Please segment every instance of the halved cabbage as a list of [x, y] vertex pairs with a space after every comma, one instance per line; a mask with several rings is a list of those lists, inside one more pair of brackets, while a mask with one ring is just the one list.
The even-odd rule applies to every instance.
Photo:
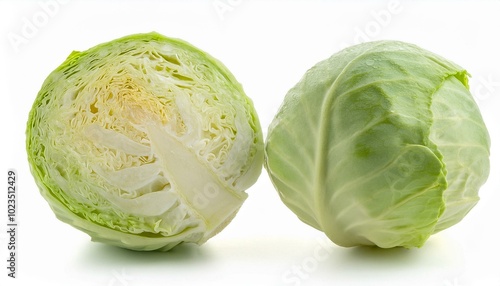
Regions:
[[98, 46], [83, 52], [73, 52], [45, 81], [32, 107], [27, 126], [27, 151], [32, 173], [41, 192], [59, 219], [87, 233], [95, 240], [135, 250], [168, 250], [182, 242], [202, 243], [223, 229], [232, 219], [248, 195], [244, 191], [256, 181], [262, 169], [263, 153], [263, 142], [260, 124], [252, 103], [234, 77], [224, 65], [204, 52], [181, 40], [168, 38], [156, 33], [130, 35]]

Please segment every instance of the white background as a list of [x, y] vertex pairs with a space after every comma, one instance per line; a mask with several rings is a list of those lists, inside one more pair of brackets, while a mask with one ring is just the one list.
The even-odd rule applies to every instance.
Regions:
[[[443, 286], [500, 285], [500, 239], [499, 150], [500, 40], [500, 1], [426, 1], [420, 2], [390, 1], [260, 1], [238, 0], [176, 1], [0, 1], [0, 97], [2, 136], [1, 170], [6, 192], [7, 168], [18, 170], [19, 201], [18, 206], [18, 279], [7, 278], [7, 236], [4, 226], [0, 234], [0, 285], [112, 285], [116, 286], [153, 285], [435, 285]], [[404, 249], [342, 248], [334, 245], [320, 232], [302, 223], [282, 204], [264, 171], [258, 182], [248, 190], [249, 197], [238, 215], [224, 231], [201, 247], [186, 245], [167, 253], [145, 253], [128, 251], [91, 242], [87, 235], [57, 220], [39, 193], [29, 172], [24, 147], [26, 119], [32, 103], [45, 77], [64, 60], [72, 50], [82, 50], [125, 35], [153, 30], [168, 36], [181, 38], [208, 52], [223, 62], [243, 85], [246, 92], [254, 101], [265, 135], [269, 123], [286, 93], [312, 65], [349, 45], [368, 40], [393, 39], [411, 42], [442, 55], [466, 68], [471, 74], [471, 89], [481, 109], [492, 139], [490, 179], [480, 191], [481, 201], [461, 223], [430, 238], [426, 245], [419, 249]], [[1, 195], [0, 220], [6, 226], [6, 195]]]

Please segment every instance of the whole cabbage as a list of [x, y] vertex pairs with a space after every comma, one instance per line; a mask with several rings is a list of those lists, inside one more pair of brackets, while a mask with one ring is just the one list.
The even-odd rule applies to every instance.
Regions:
[[346, 49], [317, 64], [306, 73], [297, 85], [288, 92], [280, 109], [269, 128], [265, 149], [265, 166], [282, 200], [302, 221], [324, 232], [335, 243], [342, 246], [374, 245], [384, 248], [397, 247], [421, 247], [430, 236], [459, 222], [479, 200], [478, 191], [489, 175], [489, 135], [477, 106], [468, 89], [468, 74], [463, 68], [435, 54], [411, 44], [395, 41], [377, 41], [357, 45]]

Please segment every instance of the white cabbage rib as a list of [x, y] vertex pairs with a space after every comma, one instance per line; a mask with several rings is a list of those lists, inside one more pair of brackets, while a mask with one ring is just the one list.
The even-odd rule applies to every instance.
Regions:
[[119, 150], [124, 153], [131, 155], [140, 156], [146, 156], [150, 155], [151, 151], [149, 147], [141, 144], [132, 140], [128, 137], [120, 133], [113, 130], [106, 129], [97, 124], [92, 124], [84, 127], [84, 133], [88, 139], [95, 143], [97, 146], [102, 145], [100, 146], [111, 148], [109, 149]]
[[220, 180], [217, 175], [212, 172], [203, 164], [199, 160], [189, 149], [166, 131], [153, 125], [148, 127], [148, 133], [152, 141], [154, 153], [158, 157], [163, 170], [172, 186], [172, 189], [178, 193], [205, 221], [208, 231], [207, 238], [213, 236], [219, 230], [218, 227], [222, 225], [236, 213], [247, 196], [246, 193], [240, 193], [232, 191], [227, 184]]

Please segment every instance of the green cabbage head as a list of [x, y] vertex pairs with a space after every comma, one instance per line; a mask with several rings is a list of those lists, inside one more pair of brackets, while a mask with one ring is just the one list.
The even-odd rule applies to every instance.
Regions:
[[437, 55], [411, 44], [394, 41], [378, 41], [361, 44], [345, 49], [312, 67], [286, 96], [279, 111], [270, 125], [265, 148], [265, 166], [283, 202], [304, 222], [324, 232], [335, 243], [341, 246], [375, 245], [384, 248], [402, 246], [408, 248], [422, 246], [429, 236], [458, 223], [478, 201], [478, 190], [489, 175], [489, 135], [477, 106], [468, 89], [468, 74], [463, 68]]
[[181, 40], [168, 38], [156, 33], [130, 35], [98, 46], [83, 52], [74, 52], [45, 80], [30, 112], [27, 127], [27, 152], [32, 173], [41, 192], [59, 219], [89, 234], [93, 240], [136, 250], [168, 250], [182, 242], [203, 243], [223, 229], [235, 215], [248, 195], [244, 191], [256, 181], [262, 169], [263, 153], [263, 142], [260, 124], [252, 103], [239, 84], [225, 66], [204, 52]]

